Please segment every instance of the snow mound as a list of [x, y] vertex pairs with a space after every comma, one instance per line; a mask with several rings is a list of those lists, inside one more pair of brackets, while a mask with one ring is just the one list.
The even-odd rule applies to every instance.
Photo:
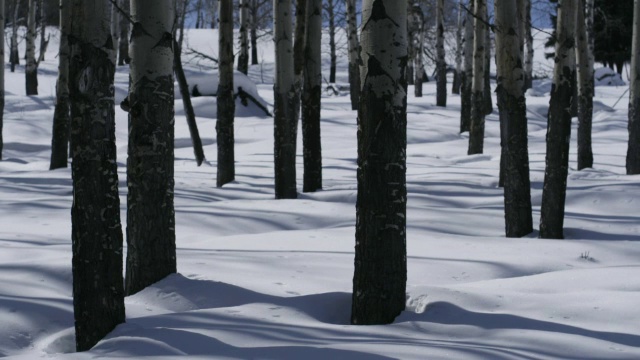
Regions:
[[594, 74], [595, 86], [623, 86], [627, 84], [622, 79], [620, 75], [613, 70], [607, 67], [602, 67], [595, 70]]

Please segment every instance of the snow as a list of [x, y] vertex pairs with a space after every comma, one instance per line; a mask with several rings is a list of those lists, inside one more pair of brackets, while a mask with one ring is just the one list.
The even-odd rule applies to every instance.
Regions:
[[[164, 358], [275, 359], [640, 359], [640, 217], [638, 213], [640, 177], [625, 175], [627, 111], [626, 86], [596, 87], [593, 133], [594, 169], [576, 171], [575, 119], [571, 149], [564, 240], [538, 240], [537, 232], [520, 239], [505, 239], [502, 189], [497, 188], [500, 140], [497, 111], [487, 117], [484, 155], [466, 156], [468, 134], [458, 134], [460, 98], [449, 94], [447, 109], [435, 106], [435, 82], [424, 83], [424, 98], [414, 98], [409, 88], [407, 170], [408, 191], [407, 228], [408, 263], [407, 308], [393, 324], [382, 326], [349, 326], [353, 263], [356, 184], [356, 113], [350, 110], [349, 96], [323, 96], [322, 117], [324, 190], [300, 195], [298, 200], [273, 200], [273, 127], [271, 118], [246, 114], [235, 121], [237, 180], [221, 189], [215, 187], [215, 113], [211, 97], [193, 98], [208, 161], [196, 167], [180, 99], [176, 100], [175, 206], [179, 272], [126, 299], [127, 320], [88, 352], [74, 353], [70, 228], [71, 189], [70, 169], [48, 170], [55, 83], [57, 38], [54, 34], [39, 73], [40, 96], [25, 97], [23, 66], [7, 76], [4, 159], [0, 164], [0, 355], [15, 359]], [[528, 96], [529, 138], [534, 224], [538, 224], [544, 171], [547, 95]], [[126, 205], [127, 116], [117, 107], [117, 142], [122, 220]], [[249, 76], [256, 84], [256, 91], [269, 105], [273, 103], [272, 75], [273, 57], [267, 50], [262, 64], [253, 66]], [[128, 69], [120, 67], [116, 76], [117, 102], [126, 96]], [[190, 43], [215, 43], [215, 32], [200, 30], [188, 33]], [[189, 72], [206, 71], [210, 82], [212, 71], [194, 61], [187, 65]], [[340, 58], [337, 82], [346, 83], [346, 59]], [[302, 186], [302, 160], [298, 162], [298, 185]], [[541, 79], [534, 89], [545, 87]]]

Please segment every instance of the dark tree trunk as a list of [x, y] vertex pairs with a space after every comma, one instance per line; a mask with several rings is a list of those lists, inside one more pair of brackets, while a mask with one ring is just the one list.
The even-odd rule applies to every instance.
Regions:
[[628, 141], [628, 146], [626, 160], [626, 174], [631, 175], [640, 174], [640, 2], [634, 2], [634, 13], [632, 45], [632, 57], [630, 67], [631, 73], [629, 90], [628, 129], [629, 136]]
[[69, 0], [60, 0], [60, 39], [59, 56], [58, 79], [56, 85], [56, 101], [54, 113], [52, 137], [52, 148], [50, 164], [50, 170], [67, 167], [69, 137], [70, 125], [70, 111], [68, 82], [69, 68], [69, 47], [68, 40], [70, 20], [70, 4]]
[[460, 94], [461, 88], [461, 83], [462, 73], [456, 70], [454, 73], [454, 76], [452, 84], [452, 94]]
[[363, 64], [361, 68], [362, 91], [358, 115], [358, 191], [356, 207], [356, 240], [351, 323], [359, 325], [382, 324], [391, 323], [405, 308], [406, 281], [407, 277], [406, 258], [406, 97], [407, 88], [405, 75], [407, 51], [406, 3], [392, 1], [364, 0], [363, 5], [362, 50]]
[[296, 124], [300, 118], [300, 100], [303, 83], [303, 75], [305, 64], [305, 36], [307, 17], [306, 9], [308, 5], [308, 0], [296, 0], [296, 11], [294, 35], [293, 55], [294, 69], [294, 77], [296, 93], [296, 103], [294, 107]]
[[37, 69], [38, 65], [35, 56], [35, 46], [36, 30], [35, 21], [36, 5], [35, 0], [29, 0], [28, 19], [26, 42], [26, 60], [25, 73], [26, 95], [38, 95], [38, 86]]
[[336, 34], [335, 15], [335, 11], [334, 7], [335, 5], [334, 0], [330, 0], [327, 6], [328, 10], [329, 41], [330, 51], [330, 69], [329, 82], [334, 84], [336, 81], [337, 54], [336, 51], [336, 42], [335, 38]]
[[[119, 52], [118, 65], [122, 66], [130, 63], [129, 48], [129, 28], [130, 24], [129, 19], [122, 14], [119, 13], [119, 20], [120, 18], [119, 27], [120, 32], [119, 41]], [[129, 14], [129, 0], [120, 0], [120, 8], [128, 14]]]
[[172, 31], [175, 11], [172, 0], [133, 0], [131, 4], [133, 21], [146, 31], [133, 30], [131, 40], [131, 82], [128, 99], [130, 105], [127, 171], [128, 194], [127, 199], [127, 269], [124, 289], [129, 296], [177, 271], [176, 262], [174, 195], [174, 86], [173, 71], [174, 59]]
[[257, 6], [254, 2], [251, 8], [251, 27], [250, 31], [251, 53], [251, 65], [258, 65], [259, 63], [258, 59], [257, 42], [257, 26], [256, 24], [258, 15], [258, 11]]
[[233, 70], [234, 57], [233, 52], [233, 4], [232, 0], [219, 0], [219, 30], [220, 34], [219, 39], [219, 83], [217, 91], [217, 119], [216, 123], [218, 156], [217, 159], [217, 187], [221, 187], [235, 179], [235, 171], [234, 132], [235, 102], [233, 95], [234, 93]]
[[[437, 85], [436, 104], [437, 106], [446, 107], [447, 99], [447, 87], [446, 89], [447, 79], [444, 43], [444, 0], [437, 0], [436, 21], [436, 39], [437, 65], [436, 63], [437, 71]], [[417, 55], [421, 57], [421, 54]]]
[[469, 133], [469, 139], [468, 154], [482, 154], [483, 150], [486, 106], [486, 100], [484, 96], [485, 78], [485, 70], [486, 58], [485, 53], [487, 44], [485, 34], [486, 25], [484, 24], [486, 12], [486, 0], [475, 0], [474, 17], [475, 15], [474, 29], [473, 73], [471, 101], [471, 121]]
[[[71, 34], [74, 40], [71, 44], [70, 84], [72, 143], [75, 148], [72, 165], [73, 199], [71, 214], [72, 222], [72, 265], [74, 310], [76, 337], [76, 350], [81, 351], [88, 350], [119, 324], [125, 321], [124, 295], [122, 274], [123, 266], [123, 243], [120, 216], [116, 154], [114, 110], [114, 91], [115, 55], [112, 49], [101, 47], [110, 42], [111, 36], [109, 26], [110, 13], [107, 1], [91, 2], [91, 12], [86, 1], [73, 0]], [[96, 25], [86, 27], [84, 23]]]
[[10, 41], [10, 68], [11, 72], [15, 72], [15, 66], [20, 64], [20, 58], [18, 48], [17, 36], [18, 26], [18, 20], [20, 0], [14, 0], [13, 3], [12, 33]]
[[[492, 95], [490, 81], [491, 59], [491, 42], [490, 29], [487, 27], [485, 27], [485, 54], [484, 77], [484, 89], [483, 93], [485, 104], [485, 116], [491, 114], [493, 111]], [[485, 18], [488, 18], [488, 12], [487, 15]]]
[[584, 9], [583, 2], [579, 1], [576, 31], [576, 35], [578, 42], [576, 49], [577, 67], [578, 91], [578, 157], [577, 161], [579, 170], [593, 167], [593, 156], [591, 142], [593, 103], [593, 65], [589, 51], [589, 47], [588, 32], [586, 28]]
[[238, 58], [238, 71], [244, 74], [248, 74], [249, 62], [249, 45], [248, 32], [249, 18], [248, 7], [249, 9], [248, 0], [241, 0], [239, 5], [240, 7], [240, 28], [239, 30], [240, 50]]
[[356, 0], [346, 0], [347, 12], [347, 24], [348, 40], [349, 62], [348, 72], [350, 87], [350, 97], [352, 110], [357, 110], [358, 108], [360, 92], [360, 78], [358, 61], [359, 57], [359, 48], [358, 31], [356, 15]]
[[464, 20], [464, 27], [463, 48], [464, 52], [463, 59], [463, 71], [461, 75], [461, 108], [460, 129], [460, 133], [469, 131], [471, 122], [471, 100], [472, 90], [473, 68], [473, 50], [474, 46], [473, 17], [471, 14], [474, 12], [474, 0], [469, 0], [469, 12], [466, 12]]

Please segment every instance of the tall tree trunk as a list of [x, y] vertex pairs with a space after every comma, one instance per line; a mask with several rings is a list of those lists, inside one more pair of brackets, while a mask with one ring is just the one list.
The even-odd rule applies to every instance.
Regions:
[[[3, 65], [0, 71], [0, 160], [2, 160], [3, 144], [3, 124], [5, 101], [5, 70]], [[0, 40], [5, 38], [5, 0], [0, 0]], [[0, 64], [4, 64], [5, 59], [4, 45], [0, 47]]]
[[[493, 111], [492, 95], [490, 83], [491, 57], [491, 38], [489, 26], [485, 26], [485, 54], [484, 77], [484, 89], [483, 93], [485, 106], [485, 116], [491, 114]], [[487, 10], [485, 19], [489, 20], [489, 15]]]
[[240, 0], [240, 25], [239, 34], [240, 50], [238, 58], [238, 71], [244, 74], [248, 74], [249, 60], [249, 41], [248, 37], [249, 15], [248, 11], [249, 3], [248, 5], [249, 0]]
[[425, 24], [424, 23], [424, 16], [422, 9], [418, 3], [414, 3], [410, 8], [408, 15], [408, 47], [414, 50], [408, 61], [413, 64], [412, 68], [415, 68], [413, 81], [414, 87], [414, 95], [417, 97], [422, 97], [422, 78], [423, 74], [422, 55], [424, 39]]
[[629, 136], [628, 143], [628, 147], [626, 159], [626, 170], [628, 175], [640, 174], [640, 0], [634, 0], [634, 9], [633, 32], [631, 68], [629, 99], [628, 122], [628, 130]]
[[297, 198], [296, 181], [296, 152], [297, 120], [295, 116], [296, 94], [293, 64], [292, 45], [291, 0], [274, 0], [274, 24], [275, 56], [275, 71], [276, 77], [274, 87], [274, 156], [275, 178], [275, 198], [280, 199], [293, 199]]
[[196, 14], [196, 21], [195, 28], [198, 29], [199, 29], [204, 26], [202, 16], [202, 0], [197, 0], [196, 2], [196, 6], [195, 10]]
[[120, 4], [119, 6], [126, 14], [119, 14], [118, 20], [119, 22], [119, 32], [120, 30], [118, 47], [119, 47], [118, 65], [122, 66], [130, 63], [129, 48], [129, 31], [130, 23], [128, 18], [129, 14], [129, 0], [119, 0]]
[[201, 165], [205, 158], [201, 139], [197, 125], [196, 118], [192, 103], [188, 85], [181, 62], [181, 50], [174, 36], [174, 50], [175, 54], [174, 59], [174, 72], [175, 72], [185, 111], [186, 118], [189, 130], [197, 166]]
[[524, 0], [524, 7], [525, 14], [523, 23], [525, 32], [523, 37], [525, 41], [525, 51], [524, 49], [525, 57], [524, 67], [525, 73], [525, 81], [524, 85], [526, 90], [532, 88], [533, 72], [533, 60], [534, 56], [533, 37], [532, 33], [531, 12], [531, 0]]
[[322, 24], [322, 0], [309, 0], [306, 11], [305, 49], [304, 74], [302, 100], [302, 122], [303, 144], [304, 173], [303, 182], [303, 192], [313, 192], [322, 189], [322, 167], [321, 144], [320, 115], [322, 75], [321, 70], [321, 46]]
[[113, 0], [116, 2], [111, 4], [111, 29], [112, 41], [114, 48], [116, 52], [116, 58], [118, 58], [118, 53], [119, 47], [116, 47], [115, 45], [119, 43], [120, 30], [119, 29], [119, 19], [120, 15], [118, 11], [117, 0]]
[[563, 234], [564, 211], [566, 195], [566, 188], [571, 127], [571, 104], [573, 95], [572, 84], [575, 77], [575, 42], [576, 0], [560, 0], [558, 6], [557, 31], [556, 39], [554, 76], [551, 93], [546, 140], [547, 146], [545, 176], [542, 196], [540, 226], [540, 238], [563, 239]]
[[485, 118], [486, 105], [484, 97], [484, 93], [485, 59], [485, 49], [486, 43], [485, 30], [486, 0], [475, 0], [474, 17], [474, 39], [473, 62], [472, 92], [471, 97], [471, 120], [469, 134], [469, 140], [468, 155], [483, 153]]
[[251, 27], [250, 31], [251, 51], [251, 65], [258, 65], [259, 63], [258, 59], [257, 42], [257, 34], [258, 20], [257, 22], [258, 14], [258, 5], [256, 0], [252, 0], [251, 13]]
[[58, 58], [59, 62], [58, 71], [58, 77], [56, 85], [56, 103], [54, 113], [52, 137], [52, 149], [50, 165], [51, 170], [59, 168], [63, 168], [67, 167], [70, 117], [69, 92], [69, 41], [68, 43], [71, 9], [69, 0], [60, 0], [60, 41]]
[[330, 62], [330, 68], [329, 83], [336, 83], [337, 52], [336, 47], [336, 30], [335, 7], [335, 0], [327, 0], [328, 27], [329, 33]]
[[[416, 53], [414, 59], [415, 63], [414, 97], [422, 97], [423, 93], [423, 81], [424, 73], [423, 56], [425, 37], [425, 26], [424, 19], [422, 16], [422, 22], [420, 30], [417, 34], [417, 40]], [[445, 93], [446, 91], [446, 72], [445, 74]], [[446, 93], [445, 95], [445, 102], [446, 100]]]
[[463, 0], [460, 0], [459, 5], [457, 11], [457, 17], [456, 40], [456, 54], [455, 58], [456, 64], [456, 68], [452, 85], [452, 94], [460, 94], [462, 72], [463, 34], [463, 29], [464, 25], [463, 20], [463, 11], [462, 7], [463, 3]]
[[116, 156], [114, 109], [114, 91], [115, 53], [109, 46], [111, 37], [109, 25], [110, 19], [109, 4], [107, 0], [72, 0], [70, 35], [74, 40], [71, 45], [69, 86], [71, 109], [71, 133], [74, 155], [72, 164], [73, 198], [71, 214], [72, 224], [72, 263], [76, 350], [83, 351], [91, 348], [117, 325], [125, 321], [124, 295], [122, 274], [123, 266], [123, 245], [120, 210]]
[[473, 57], [474, 41], [473, 18], [472, 14], [474, 11], [474, 0], [469, 0], [469, 7], [468, 11], [465, 11], [464, 26], [463, 48], [464, 64], [461, 80], [461, 108], [460, 133], [467, 131], [469, 131], [471, 122], [471, 107], [473, 68]]
[[233, 47], [233, 0], [219, 0], [219, 57], [218, 68], [219, 82], [217, 92], [217, 119], [216, 123], [218, 156], [217, 177], [217, 188], [235, 180], [234, 126], [235, 109], [234, 92], [233, 69], [234, 60]]
[[[210, 26], [211, 30], [216, 28], [217, 18], [216, 13], [217, 15], [218, 4], [218, 0], [211, 0], [209, 5], [210, 15]], [[250, 0], [253, 1], [255, 0]]]
[[407, 86], [404, 75], [406, 68], [407, 49], [406, 4], [395, 0], [363, 0], [363, 6], [361, 42], [362, 48], [361, 80], [362, 84], [361, 100], [358, 113], [358, 191], [356, 207], [356, 238], [351, 323], [361, 325], [391, 323], [405, 308], [406, 281], [407, 277], [406, 258], [406, 118]]
[[19, 8], [20, 0], [14, 0], [13, 14], [12, 23], [12, 33], [10, 43], [10, 58], [11, 72], [15, 72], [15, 66], [20, 64], [20, 58], [18, 50], [18, 44], [17, 40], [18, 32], [18, 20]]
[[40, 51], [39, 56], [37, 62], [39, 63], [45, 60], [45, 56], [48, 45], [48, 40], [46, 37], [46, 16], [44, 0], [39, 0], [39, 7], [40, 13], [39, 11], [40, 33]]
[[296, 123], [300, 117], [300, 99], [303, 83], [303, 75], [304, 71], [306, 54], [305, 53], [305, 34], [307, 17], [306, 10], [308, 4], [308, 0], [296, 0], [296, 13], [294, 35], [293, 55], [294, 69], [294, 78], [296, 94], [294, 107]]
[[174, 194], [174, 119], [173, 40], [172, 33], [175, 16], [174, 0], [131, 0], [131, 16], [135, 27], [132, 32], [130, 51], [131, 59], [129, 102], [129, 136], [127, 170], [128, 193], [127, 200], [127, 242], [128, 246], [125, 288], [127, 295], [133, 294], [171, 274], [176, 272], [176, 260]]
[[593, 167], [593, 158], [591, 142], [593, 107], [593, 98], [594, 90], [592, 85], [593, 71], [593, 58], [589, 53], [589, 44], [588, 33], [586, 27], [583, 0], [578, 0], [576, 35], [577, 40], [576, 55], [577, 64], [578, 92], [578, 170]]
[[26, 90], [26, 95], [38, 95], [37, 65], [35, 55], [36, 24], [35, 25], [36, 4], [35, 0], [29, 0], [26, 42], [26, 66], [25, 70]]
[[496, 48], [498, 92], [498, 105], [506, 133], [503, 153], [505, 157], [504, 180], [505, 228], [507, 237], [520, 237], [533, 232], [530, 190], [526, 108], [526, 101], [523, 90], [524, 76], [524, 70], [522, 64], [522, 37], [517, 4], [511, 0], [495, 0], [494, 8], [496, 31]]
[[352, 110], [357, 110], [359, 101], [360, 91], [360, 86], [359, 67], [358, 63], [359, 59], [359, 50], [358, 29], [356, 15], [356, 0], [346, 0], [347, 22], [349, 68], [348, 69], [350, 88], [350, 98]]
[[446, 84], [447, 82], [446, 65], [444, 43], [444, 0], [437, 0], [436, 17], [436, 47], [437, 59], [436, 63], [437, 71], [437, 87], [436, 104], [437, 106], [446, 107], [447, 95], [447, 91]]

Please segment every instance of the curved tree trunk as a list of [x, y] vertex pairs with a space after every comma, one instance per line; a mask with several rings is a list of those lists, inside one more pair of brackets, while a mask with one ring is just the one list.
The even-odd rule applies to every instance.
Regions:
[[118, 45], [119, 49], [118, 63], [119, 67], [130, 63], [129, 48], [129, 31], [130, 23], [127, 17], [129, 14], [129, 0], [119, 0], [119, 7], [128, 15], [124, 17], [124, 14], [119, 13], [117, 18], [119, 22], [119, 41]]
[[475, 0], [474, 17], [474, 39], [473, 62], [472, 95], [471, 93], [471, 120], [469, 134], [469, 140], [468, 155], [483, 153], [484, 134], [486, 105], [484, 97], [485, 75], [485, 47], [486, 43], [485, 30], [486, 0]]
[[461, 132], [469, 131], [471, 122], [471, 98], [472, 90], [473, 68], [473, 59], [474, 39], [473, 22], [474, 0], [470, 0], [468, 12], [465, 10], [464, 26], [463, 49], [464, 64], [461, 80], [461, 108], [460, 131]]
[[394, 0], [363, 0], [362, 33], [361, 100], [358, 113], [358, 191], [356, 207], [356, 238], [351, 323], [359, 325], [391, 323], [405, 308], [407, 270], [406, 265], [406, 116], [407, 86], [404, 75], [406, 68], [407, 44], [407, 18], [406, 3]]
[[530, 188], [526, 108], [526, 102], [523, 90], [524, 76], [524, 70], [522, 64], [521, 30], [517, 5], [513, 0], [495, 0], [494, 8], [496, 31], [496, 48], [498, 91], [498, 104], [502, 122], [506, 125], [501, 129], [506, 133], [504, 137], [504, 184], [505, 230], [507, 237], [520, 237], [533, 232]]
[[565, 205], [571, 125], [571, 106], [573, 94], [573, 84], [575, 77], [575, 42], [576, 0], [560, 0], [558, 7], [557, 43], [555, 49], [555, 60], [554, 75], [551, 93], [546, 140], [547, 145], [545, 175], [541, 206], [540, 233], [541, 238], [563, 239], [564, 209]]
[[437, 0], [436, 17], [436, 47], [437, 59], [436, 63], [437, 73], [437, 85], [436, 104], [437, 106], [446, 107], [447, 97], [447, 90], [446, 86], [447, 80], [445, 55], [444, 42], [444, 0]]
[[631, 79], [629, 96], [628, 125], [628, 131], [629, 135], [626, 162], [626, 170], [628, 175], [640, 174], [640, 0], [634, 0], [634, 7], [633, 35], [632, 48], [631, 71]]
[[56, 103], [54, 112], [51, 161], [50, 162], [50, 170], [67, 167], [68, 150], [70, 117], [69, 92], [68, 84], [69, 80], [69, 45], [68, 41], [71, 10], [69, 0], [60, 0], [60, 41], [58, 57], [59, 62], [58, 71], [58, 77], [56, 85]]
[[238, 58], [238, 65], [237, 70], [242, 73], [246, 75], [248, 73], [249, 61], [249, 40], [248, 36], [249, 18], [248, 20], [249, 14], [248, 9], [249, 7], [248, 0], [240, 0], [239, 8], [240, 14], [240, 25], [239, 34], [240, 50]]
[[593, 167], [593, 157], [591, 141], [593, 108], [593, 62], [590, 61], [594, 58], [589, 53], [589, 44], [588, 33], [586, 27], [584, 9], [582, 0], [578, 0], [576, 33], [577, 43], [576, 52], [578, 88], [578, 170]]
[[348, 70], [350, 87], [350, 98], [353, 111], [358, 109], [360, 91], [360, 86], [359, 67], [358, 63], [359, 59], [359, 50], [358, 31], [356, 15], [356, 0], [346, 0], [348, 45], [349, 66]]
[[216, 123], [218, 156], [217, 167], [217, 187], [221, 187], [235, 179], [234, 127], [235, 109], [233, 71], [234, 58], [233, 49], [233, 0], [219, 0], [219, 60], [218, 65], [219, 82], [217, 92], [217, 119]]
[[297, 197], [296, 182], [296, 152], [297, 120], [295, 116], [296, 94], [293, 65], [292, 46], [291, 0], [274, 0], [274, 24], [275, 56], [275, 71], [276, 77], [274, 87], [274, 141], [275, 195], [276, 199], [293, 199]]
[[35, 0], [29, 0], [26, 42], [26, 65], [25, 69], [26, 89], [26, 95], [38, 95], [37, 65], [35, 55], [35, 49], [36, 27], [35, 20], [36, 8], [36, 4]]
[[73, 186], [72, 221], [72, 261], [74, 310], [77, 351], [84, 351], [91, 348], [117, 325], [125, 321], [124, 295], [122, 274], [123, 266], [123, 248], [116, 157], [114, 109], [114, 91], [115, 55], [113, 49], [108, 47], [111, 37], [109, 25], [110, 17], [108, 0], [72, 0], [70, 35], [75, 39], [71, 46], [69, 87], [71, 106], [73, 156], [72, 169]]
[[174, 205], [174, 117], [173, 40], [172, 33], [175, 16], [174, 0], [132, 0], [131, 5], [131, 17], [135, 24], [132, 33], [130, 50], [131, 60], [129, 100], [130, 107], [127, 170], [128, 193], [127, 200], [127, 268], [125, 282], [125, 290], [128, 295], [133, 294], [171, 274], [176, 272], [175, 222]]

